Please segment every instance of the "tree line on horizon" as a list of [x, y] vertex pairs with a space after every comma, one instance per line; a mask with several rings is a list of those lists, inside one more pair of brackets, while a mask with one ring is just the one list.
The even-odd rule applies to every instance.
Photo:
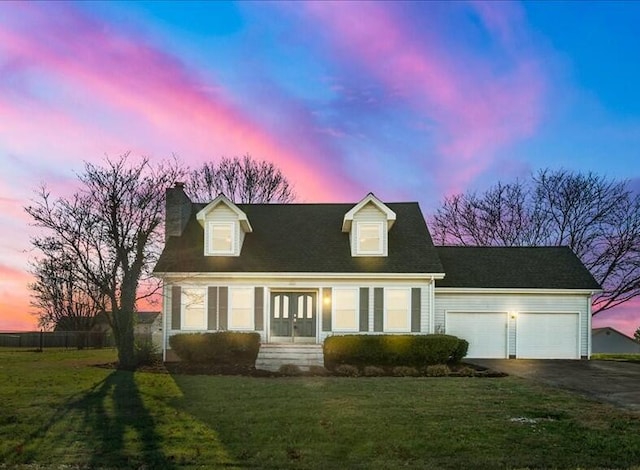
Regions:
[[[40, 326], [90, 330], [98, 314], [106, 312], [116, 342], [120, 369], [134, 369], [136, 358], [133, 330], [136, 302], [154, 297], [161, 285], [151, 275], [163, 244], [164, 198], [166, 188], [178, 181], [187, 181], [185, 190], [192, 200], [206, 202], [221, 194], [238, 203], [289, 203], [296, 199], [293, 186], [280, 169], [272, 163], [253, 159], [250, 155], [222, 159], [191, 169], [180, 164], [176, 158], [154, 164], [146, 157], [136, 162], [127, 153], [98, 165], [85, 162], [83, 172], [77, 175], [81, 188], [69, 197], [54, 197], [45, 185], [38, 189], [33, 203], [25, 208], [35, 226], [44, 230], [31, 241], [38, 254], [31, 260], [31, 269], [36, 281], [29, 285]], [[468, 192], [446, 197], [429, 222], [434, 242], [441, 244], [492, 246], [570, 246], [604, 289], [594, 297], [594, 315], [640, 296], [640, 195], [631, 191], [627, 181], [618, 181], [595, 174], [546, 169], [532, 175], [530, 179], [507, 183], [499, 182], [482, 193]]]

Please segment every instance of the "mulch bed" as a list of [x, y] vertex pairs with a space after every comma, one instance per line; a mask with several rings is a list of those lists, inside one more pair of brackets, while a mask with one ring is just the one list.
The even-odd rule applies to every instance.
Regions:
[[[159, 360], [138, 367], [135, 371], [163, 374], [182, 375], [210, 375], [233, 376], [267, 377], [316, 376], [341, 376], [322, 368], [317, 368], [312, 371], [300, 371], [300, 373], [283, 373], [275, 371], [270, 371], [247, 366], [229, 365], [201, 364], [181, 362], [170, 362], [164, 363]], [[451, 372], [447, 377], [487, 377], [491, 378], [508, 376], [507, 374], [473, 365], [464, 363], [459, 366], [453, 366]], [[110, 362], [112, 363], [97, 364], [94, 366], [109, 369], [117, 369], [118, 362]], [[390, 370], [382, 376], [389, 377], [393, 376]], [[469, 373], [469, 369], [473, 369], [473, 373]]]

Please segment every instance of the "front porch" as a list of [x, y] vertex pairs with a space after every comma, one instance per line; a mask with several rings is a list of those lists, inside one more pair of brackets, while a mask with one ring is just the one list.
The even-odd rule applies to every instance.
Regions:
[[256, 369], [262, 369], [272, 371], [277, 371], [283, 364], [295, 364], [303, 370], [308, 370], [310, 366], [324, 366], [323, 348], [321, 344], [281, 343], [262, 343], [256, 361]]

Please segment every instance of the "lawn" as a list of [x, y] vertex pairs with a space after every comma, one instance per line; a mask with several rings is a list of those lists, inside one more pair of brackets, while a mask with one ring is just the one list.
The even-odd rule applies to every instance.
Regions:
[[323, 468], [542, 468], [640, 468], [640, 416], [516, 378], [341, 378], [325, 377], [269, 378], [198, 376], [121, 372], [93, 365], [115, 360], [115, 353], [109, 350], [36, 352], [0, 350], [0, 468], [34, 468], [67, 466], [79, 468]]
[[616, 354], [611, 354], [600, 353], [592, 355], [592, 359], [597, 360], [617, 361], [622, 362], [627, 362], [640, 363], [640, 354], [629, 354], [631, 353], [624, 354], [620, 353]]

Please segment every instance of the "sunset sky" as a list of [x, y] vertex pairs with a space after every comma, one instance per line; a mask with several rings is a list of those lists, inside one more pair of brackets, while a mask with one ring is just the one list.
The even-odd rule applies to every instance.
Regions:
[[[30, 312], [27, 284], [32, 228], [24, 209], [41, 183], [46, 183], [56, 195], [71, 194], [84, 161], [98, 162], [127, 151], [159, 160], [176, 153], [186, 165], [247, 153], [278, 165], [294, 184], [300, 202], [358, 201], [370, 190], [384, 201], [419, 201], [427, 218], [447, 195], [470, 189], [482, 190], [499, 180], [510, 181], [547, 167], [596, 172], [613, 178], [626, 179], [640, 192], [640, 2], [481, 2], [315, 3], [27, 2], [0, 2], [0, 317], [0, 330], [31, 329], [36, 323]], [[630, 335], [640, 324], [640, 300], [595, 317], [594, 326], [610, 325]]]

